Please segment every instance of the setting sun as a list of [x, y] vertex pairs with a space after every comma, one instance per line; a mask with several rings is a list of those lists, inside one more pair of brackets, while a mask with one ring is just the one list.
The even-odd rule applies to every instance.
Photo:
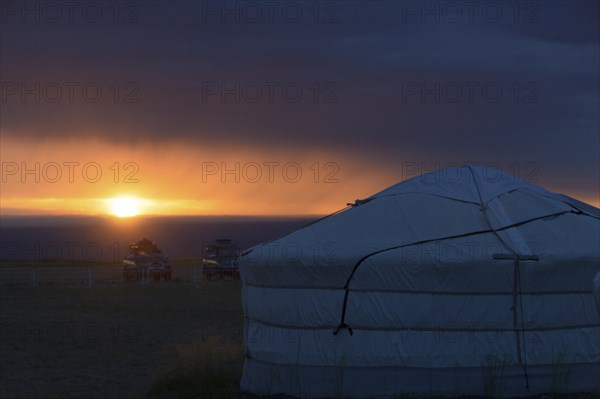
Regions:
[[110, 209], [112, 214], [118, 217], [122, 218], [135, 216], [140, 213], [140, 209], [141, 201], [135, 198], [127, 197], [120, 197], [118, 198], [114, 198], [110, 200]]

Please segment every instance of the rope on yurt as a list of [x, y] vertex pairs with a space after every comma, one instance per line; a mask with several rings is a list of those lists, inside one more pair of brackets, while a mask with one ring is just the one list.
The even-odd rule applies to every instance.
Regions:
[[[495, 228], [490, 223], [486, 210], [486, 206], [483, 201], [477, 180], [471, 166], [466, 165], [471, 174], [481, 205], [480, 210], [485, 221], [490, 229], [500, 242], [511, 254], [514, 260], [513, 293], [513, 303], [512, 307], [513, 313], [513, 327], [515, 334], [518, 360], [523, 369], [526, 385], [526, 389], [529, 390], [529, 382], [527, 366], [527, 355], [526, 344], [523, 330], [521, 333], [521, 337], [519, 337], [519, 329], [517, 329], [517, 294], [520, 309], [521, 329], [525, 328], [524, 327], [523, 304], [520, 280], [521, 275], [519, 262], [520, 256], [499, 234]], [[524, 357], [521, 350], [521, 340], [522, 341]], [[534, 260], [536, 257], [532, 257]]]
[[345, 291], [341, 314], [340, 322], [336, 329], [333, 331], [333, 335], [337, 335], [341, 329], [348, 329], [350, 335], [353, 335], [353, 330], [349, 325], [345, 323], [345, 319], [348, 300], [350, 290], [349, 285], [353, 277], [358, 269], [364, 261], [371, 257], [381, 253], [415, 245], [420, 245], [446, 239], [452, 239], [478, 235], [492, 232], [492, 230], [483, 230], [469, 233], [454, 235], [444, 237], [414, 242], [396, 246], [382, 249], [368, 254], [359, 259], [359, 260], [354, 266], [344, 286], [342, 287]]
[[[413, 242], [386, 248], [372, 252], [362, 257], [354, 266], [344, 286], [342, 287], [345, 291], [340, 323], [332, 334], [337, 335], [341, 329], [348, 329], [351, 335], [353, 332], [349, 325], [345, 323], [345, 318], [349, 292], [349, 284], [357, 271], [364, 261], [371, 257], [382, 253], [415, 245], [421, 245], [433, 242], [444, 240], [461, 238], [502, 231], [517, 227], [536, 221], [545, 219], [551, 217], [555, 217], [576, 212], [570, 210], [568, 211], [561, 211], [553, 214], [540, 216], [519, 222], [496, 229], [490, 229], [460, 234], [441, 237]], [[521, 259], [528, 260], [537, 260], [537, 257], [521, 257]], [[266, 286], [269, 288], [274, 288], [271, 286]], [[509, 259], [513, 259], [512, 255]]]
[[[564, 199], [558, 199], [554, 197], [544, 194], [540, 194], [545, 197], [553, 199], [558, 201], [567, 205], [573, 209], [577, 210], [576, 211], [575, 213], [580, 214], [600, 220], [600, 215], [596, 215], [582, 209], [580, 209], [580, 206]], [[584, 205], [594, 208], [594, 207], [588, 204], [582, 203]], [[577, 202], [582, 202], [568, 197], [566, 197]], [[563, 196], [561, 197], [565, 197], [567, 196]]]

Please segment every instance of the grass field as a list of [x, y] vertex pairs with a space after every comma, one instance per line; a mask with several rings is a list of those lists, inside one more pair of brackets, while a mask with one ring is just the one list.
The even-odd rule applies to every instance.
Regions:
[[[108, 262], [75, 262], [47, 261], [5, 261], [0, 263], [0, 286], [24, 286], [28, 285], [45, 286], [71, 286], [78, 285], [82, 286], [95, 285], [120, 284], [124, 282], [123, 267], [122, 263]], [[172, 268], [172, 280], [182, 282], [194, 282], [202, 280], [202, 268], [198, 259], [179, 259], [170, 261]]]
[[0, 397], [5, 398], [102, 398], [239, 397], [238, 386], [242, 363], [242, 315], [240, 299], [240, 281], [229, 281], [196, 286], [187, 284], [118, 285], [105, 287], [60, 288], [56, 287], [2, 287], [0, 294], [1, 345], [0, 350]]

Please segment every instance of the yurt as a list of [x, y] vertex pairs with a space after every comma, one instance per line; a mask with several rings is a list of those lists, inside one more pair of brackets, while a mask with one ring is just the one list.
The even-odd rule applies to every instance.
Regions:
[[347, 208], [277, 240], [256, 246], [241, 255], [240, 270], [243, 283], [244, 339], [245, 360], [241, 389], [261, 395], [283, 394], [304, 398], [387, 398], [404, 394], [457, 396], [480, 395], [499, 397], [523, 396], [547, 393], [600, 392], [600, 311], [593, 290], [598, 291], [600, 264], [600, 210], [564, 195], [553, 193], [491, 167], [471, 165], [442, 169], [400, 183], [367, 198], [353, 202]]

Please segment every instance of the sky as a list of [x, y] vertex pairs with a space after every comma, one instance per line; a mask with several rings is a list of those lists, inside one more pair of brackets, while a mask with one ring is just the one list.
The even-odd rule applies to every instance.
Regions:
[[400, 1], [226, 1], [182, 1], [82, 2], [2, 1], [0, 8], [0, 154], [2, 162], [1, 215], [128, 213], [175, 215], [326, 215], [405, 179], [439, 168], [468, 163], [490, 165], [551, 190], [600, 206], [600, 9], [597, 1], [468, 2]]

